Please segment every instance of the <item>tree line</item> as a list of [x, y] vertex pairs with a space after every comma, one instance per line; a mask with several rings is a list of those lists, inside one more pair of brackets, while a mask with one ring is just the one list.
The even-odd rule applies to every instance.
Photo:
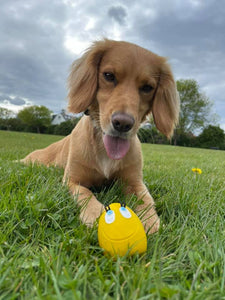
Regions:
[[[177, 81], [177, 87], [180, 97], [181, 110], [180, 111], [179, 124], [175, 130], [173, 138], [169, 141], [157, 130], [151, 117], [148, 119], [148, 123], [143, 125], [138, 132], [139, 139], [144, 143], [171, 144], [180, 146], [209, 148], [225, 150], [225, 135], [224, 130], [217, 125], [217, 117], [212, 111], [213, 103], [205, 94], [201, 92], [198, 83], [192, 79], [182, 79]], [[20, 111], [16, 117], [12, 117], [11, 112], [4, 108], [0, 108], [0, 130], [26, 131], [50, 134], [65, 135], [69, 134], [76, 125], [80, 118], [72, 118], [58, 125], [52, 125], [52, 112], [44, 106], [29, 106]]]
[[60, 135], [64, 136], [70, 134], [71, 132], [78, 122], [80, 118], [71, 118], [60, 124], [56, 125], [52, 125], [52, 112], [47, 107], [43, 106], [39, 106], [33, 105], [35, 106], [30, 106], [25, 108], [20, 111], [16, 117], [12, 116], [12, 112], [4, 108], [0, 108], [0, 130], [20, 131], [25, 132], [29, 132], [49, 134]]

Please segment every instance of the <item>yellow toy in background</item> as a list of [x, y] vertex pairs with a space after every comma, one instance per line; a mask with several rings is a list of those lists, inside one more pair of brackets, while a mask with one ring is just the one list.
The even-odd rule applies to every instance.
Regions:
[[112, 256], [118, 255], [123, 256], [127, 253], [130, 255], [137, 253], [141, 254], [147, 251], [147, 240], [143, 225], [137, 215], [128, 207], [122, 204], [118, 203], [113, 203], [109, 205], [111, 206], [106, 206], [104, 211], [100, 217], [99, 221], [98, 230], [98, 238], [100, 247], [104, 249], [106, 253], [108, 253]]

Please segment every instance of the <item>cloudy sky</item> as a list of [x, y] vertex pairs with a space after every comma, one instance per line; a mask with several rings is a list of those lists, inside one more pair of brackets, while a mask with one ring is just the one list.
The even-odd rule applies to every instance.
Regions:
[[201, 89], [214, 103], [214, 110], [220, 116], [219, 125], [225, 129], [225, 1], [211, 0], [128, 0], [124, 1], [92, 0], [2, 0], [0, 7], [0, 106], [16, 110], [30, 104], [45, 105], [56, 113], [67, 106], [67, 96], [66, 83], [70, 65], [90, 44], [94, 40], [104, 37], [136, 43], [160, 55], [168, 57], [176, 79], [182, 79], [194, 78], [199, 84]]

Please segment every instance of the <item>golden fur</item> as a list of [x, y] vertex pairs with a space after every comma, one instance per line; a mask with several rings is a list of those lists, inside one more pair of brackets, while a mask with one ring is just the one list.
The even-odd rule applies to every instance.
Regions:
[[[92, 225], [100, 215], [104, 208], [88, 188], [101, 185], [106, 181], [119, 179], [126, 183], [126, 193], [133, 193], [144, 202], [137, 207], [137, 213], [145, 212], [143, 222], [146, 232], [152, 233], [158, 230], [160, 222], [154, 207], [154, 202], [142, 180], [142, 163], [141, 146], [136, 134], [140, 124], [152, 112], [157, 128], [169, 138], [172, 134], [178, 119], [179, 107], [179, 100], [176, 89], [176, 84], [166, 59], [136, 45], [125, 42], [119, 42], [105, 39], [94, 43], [81, 58], [73, 63], [69, 79], [69, 110], [74, 113], [79, 113], [88, 109], [89, 115], [83, 116], [70, 135], [42, 150], [38, 150], [31, 153], [22, 161], [26, 163], [31, 162], [38, 162], [47, 165], [57, 165], [65, 169], [64, 180], [68, 185], [72, 193], [77, 196], [77, 202], [81, 207], [81, 220], [88, 225]], [[115, 135], [115, 131], [112, 127], [112, 115], [118, 112], [123, 116], [128, 114], [135, 121], [130, 131], [117, 134], [123, 138], [129, 140], [130, 148], [126, 155], [121, 159], [115, 160], [108, 157], [103, 141], [103, 134]], [[110, 81], [105, 78], [106, 73], [113, 74], [116, 80]]]

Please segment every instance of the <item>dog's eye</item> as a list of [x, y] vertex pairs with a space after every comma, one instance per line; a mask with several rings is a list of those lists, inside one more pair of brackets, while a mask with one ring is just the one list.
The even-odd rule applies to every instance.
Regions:
[[143, 85], [140, 89], [140, 91], [146, 93], [150, 93], [152, 91], [153, 87], [147, 84], [145, 85]]
[[110, 82], [115, 82], [115, 75], [112, 73], [108, 72], [104, 72], [103, 74], [105, 79], [106, 80]]

